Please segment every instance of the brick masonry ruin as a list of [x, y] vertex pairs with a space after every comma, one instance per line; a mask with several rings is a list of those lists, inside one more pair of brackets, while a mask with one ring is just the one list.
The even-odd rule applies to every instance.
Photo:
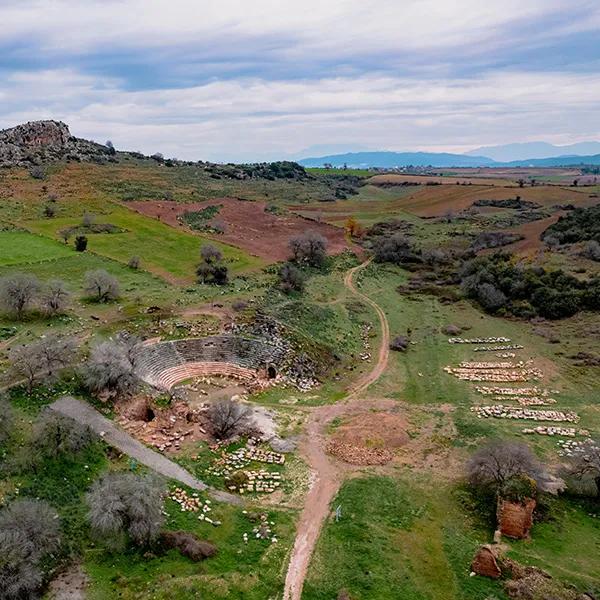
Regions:
[[522, 502], [515, 502], [499, 498], [497, 510], [497, 517], [501, 534], [514, 539], [524, 539], [529, 537], [533, 522], [533, 513], [536, 506], [536, 499], [529, 498]]

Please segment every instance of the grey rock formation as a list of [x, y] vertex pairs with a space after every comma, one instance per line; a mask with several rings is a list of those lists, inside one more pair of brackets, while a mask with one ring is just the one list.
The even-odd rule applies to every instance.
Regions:
[[103, 145], [74, 137], [70, 133], [68, 126], [63, 122], [48, 120], [50, 121], [33, 121], [0, 131], [0, 167], [41, 165], [52, 162], [65, 160], [70, 161], [105, 161], [113, 158], [114, 151]]

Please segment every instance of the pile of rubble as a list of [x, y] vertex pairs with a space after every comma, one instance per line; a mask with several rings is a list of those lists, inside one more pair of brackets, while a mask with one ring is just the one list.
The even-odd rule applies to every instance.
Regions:
[[495, 355], [498, 358], [506, 359], [511, 358], [515, 358], [516, 356], [517, 355], [513, 352], [500, 352]]
[[371, 354], [370, 335], [372, 328], [372, 324], [366, 323], [361, 326], [361, 331], [360, 335], [364, 351], [360, 353], [359, 358], [363, 361], [370, 361], [372, 356]]
[[[256, 539], [265, 540], [269, 540], [273, 543], [277, 543], [278, 541], [277, 537], [273, 534], [272, 527], [274, 526], [274, 522], [268, 520], [268, 516], [265, 514], [260, 514], [258, 518], [260, 523], [252, 529], [252, 536]], [[242, 537], [245, 544], [247, 544], [249, 540], [249, 534], [245, 531]], [[245, 510], [242, 513], [247, 514]]]
[[510, 344], [508, 345], [484, 346], [480, 346], [473, 349], [476, 352], [500, 351], [513, 350], [518, 350], [523, 349], [523, 346], [518, 344]]
[[489, 344], [508, 343], [512, 342], [510, 338], [502, 337], [494, 337], [480, 338], [470, 338], [452, 337], [448, 339], [448, 342], [452, 344]]
[[590, 434], [587, 430], [568, 427], [544, 426], [538, 426], [534, 428], [526, 428], [522, 430], [523, 433], [528, 434], [536, 434], [548, 436], [555, 436], [574, 437], [578, 435], [586, 436]]
[[221, 521], [213, 520], [208, 514], [212, 511], [210, 499], [202, 500], [197, 493], [194, 493], [190, 496], [184, 489], [177, 487], [169, 494], [169, 498], [181, 506], [181, 512], [200, 512], [198, 519], [209, 523], [215, 526], [221, 525]]
[[[461, 380], [468, 381], [509, 382], [525, 382], [534, 379], [540, 379], [543, 375], [539, 369], [533, 367], [513, 368], [494, 368], [488, 367], [484, 368], [454, 367], [447, 366], [443, 368], [447, 373], [451, 374]], [[481, 363], [484, 364], [494, 364], [492, 363]]]
[[264, 450], [257, 447], [244, 447], [230, 453], [222, 453], [221, 458], [216, 461], [214, 466], [210, 467], [207, 472], [213, 475], [227, 477], [238, 471], [245, 469], [252, 461], [278, 465], [284, 465], [286, 456], [280, 453], [268, 450]]
[[560, 393], [556, 390], [552, 391], [535, 387], [523, 387], [519, 388], [491, 386], [476, 386], [476, 391], [484, 395], [513, 396], [511, 395], [520, 396], [546, 397], [553, 393], [555, 394]]
[[491, 399], [496, 401], [500, 401], [511, 400], [518, 402], [521, 406], [540, 406], [554, 404], [556, 403], [556, 400], [552, 398], [547, 398], [532, 396], [496, 396]]
[[262, 469], [257, 471], [251, 470], [242, 472], [246, 478], [244, 482], [238, 485], [234, 484], [230, 481], [227, 487], [231, 491], [238, 491], [241, 495], [246, 492], [265, 493], [273, 493], [280, 487], [283, 480], [282, 475], [278, 472], [272, 472]]
[[585, 453], [591, 448], [597, 449], [598, 447], [595, 443], [590, 440], [581, 441], [571, 440], [559, 440], [558, 443], [561, 449], [558, 453], [559, 455], [564, 456], [573, 457]]
[[361, 466], [374, 465], [382, 465], [389, 462], [393, 459], [394, 455], [390, 450], [379, 448], [372, 448], [362, 447], [336, 440], [332, 440], [327, 447], [327, 452], [348, 463]]
[[579, 421], [579, 417], [576, 413], [569, 411], [547, 410], [535, 410], [524, 408], [513, 407], [502, 405], [494, 405], [490, 406], [477, 406], [471, 407], [471, 411], [476, 413], [479, 418], [490, 418], [519, 419], [539, 421], [567, 422], [576, 423]]

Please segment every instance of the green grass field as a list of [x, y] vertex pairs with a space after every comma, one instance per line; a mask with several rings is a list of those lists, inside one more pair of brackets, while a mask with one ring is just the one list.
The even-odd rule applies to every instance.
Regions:
[[[260, 268], [263, 264], [260, 259], [250, 256], [238, 249], [207, 238], [182, 231], [113, 203], [110, 208], [97, 216], [97, 222], [109, 223], [123, 229], [124, 233], [88, 233], [88, 247], [90, 251], [126, 264], [132, 256], [140, 256], [142, 267], [174, 283], [189, 283], [195, 279], [195, 269], [200, 259], [200, 249], [203, 244], [209, 243], [220, 249], [228, 266], [233, 274]], [[32, 221], [27, 221], [23, 224], [32, 231], [54, 239], [59, 239], [59, 230], [79, 225], [81, 221], [81, 216], [72, 216]]]
[[53, 241], [47, 239], [43, 237], [19, 231], [0, 231], [0, 267], [5, 266], [23, 264], [36, 263], [48, 260], [54, 260], [73, 255], [73, 250]]

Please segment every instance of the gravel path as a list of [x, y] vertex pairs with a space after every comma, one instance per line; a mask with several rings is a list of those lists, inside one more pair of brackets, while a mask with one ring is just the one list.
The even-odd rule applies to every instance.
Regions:
[[215, 500], [237, 505], [241, 505], [241, 499], [234, 495], [211, 488], [201, 481], [195, 478], [186, 470], [161, 454], [152, 450], [144, 445], [101, 414], [87, 403], [72, 397], [63, 397], [51, 404], [50, 408], [83, 424], [88, 426], [102, 437], [106, 443], [114, 447], [165, 477], [176, 480], [196, 490], [205, 491], [212, 496]]

